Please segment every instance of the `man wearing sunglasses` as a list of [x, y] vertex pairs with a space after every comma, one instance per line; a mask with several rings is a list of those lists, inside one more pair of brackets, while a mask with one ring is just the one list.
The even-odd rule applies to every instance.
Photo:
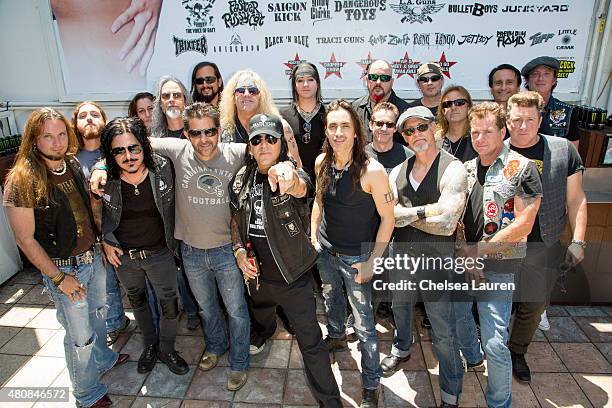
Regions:
[[[331, 367], [329, 355], [317, 321], [311, 270], [317, 259], [317, 254], [310, 242], [307, 232], [309, 222], [307, 196], [312, 185], [304, 169], [296, 169], [293, 161], [289, 159], [287, 143], [283, 136], [283, 126], [279, 117], [259, 113], [250, 119], [249, 154], [231, 184], [232, 236], [237, 262], [243, 274], [248, 290], [252, 318], [251, 345], [262, 349], [267, 341], [276, 331], [277, 304], [281, 306], [295, 333], [304, 362], [306, 377], [315, 398], [321, 407], [341, 407], [340, 395]], [[256, 253], [256, 264], [250, 264], [245, 247], [248, 243]]]
[[[221, 356], [229, 350], [229, 360], [230, 370], [227, 383], [228, 390], [236, 391], [246, 383], [249, 364], [249, 317], [244, 291], [243, 278], [234, 258], [230, 230], [229, 184], [235, 173], [242, 165], [247, 145], [240, 143], [219, 143], [220, 125], [219, 111], [213, 105], [197, 102], [187, 107], [183, 113], [184, 139], [168, 138], [150, 138], [152, 148], [172, 161], [176, 174], [175, 203], [175, 239], [182, 241], [180, 247], [185, 271], [193, 294], [200, 308], [200, 314], [204, 323], [204, 330], [207, 347], [198, 367], [203, 370], [210, 370], [216, 366]], [[97, 169], [92, 176], [92, 190], [99, 194], [99, 186], [105, 184], [105, 173], [96, 174]], [[220, 293], [228, 315], [229, 327], [229, 340], [224, 316], [219, 303], [218, 293]]]
[[193, 69], [191, 79], [192, 83], [191, 90], [191, 94], [193, 102], [200, 102], [209, 103], [215, 106], [218, 106], [221, 93], [223, 90], [223, 80], [218, 67], [214, 62], [204, 61], [197, 64]]
[[151, 132], [152, 136], [158, 138], [172, 137], [177, 138], [183, 137], [183, 122], [181, 115], [186, 106], [191, 103], [191, 97], [180, 80], [172, 76], [168, 75], [160, 78], [154, 104]]
[[[125, 289], [143, 338], [143, 351], [138, 361], [137, 372], [144, 373], [152, 371], [157, 359], [165, 363], [170, 371], [179, 375], [187, 374], [189, 367], [185, 361], [175, 350], [179, 311], [178, 306], [176, 268], [174, 259], [177, 245], [174, 235], [174, 182], [172, 165], [168, 159], [152, 152], [144, 123], [137, 118], [116, 118], [109, 123], [104, 130], [102, 147], [108, 168], [109, 178], [103, 197], [102, 228], [103, 239], [102, 245], [109, 263], [116, 268], [117, 274]], [[159, 334], [156, 330], [148, 300], [146, 278], [151, 284], [161, 310]]]
[[421, 65], [417, 70], [416, 83], [423, 96], [420, 98], [408, 104], [408, 107], [426, 106], [437, 120], [438, 108], [440, 103], [442, 90], [444, 83], [441, 67], [437, 63], [429, 62]]
[[396, 127], [396, 121], [399, 114], [397, 107], [389, 102], [381, 102], [374, 107], [371, 120], [369, 123], [369, 127], [373, 135], [373, 141], [366, 146], [366, 153], [375, 159], [384, 166], [388, 174], [392, 169], [414, 154], [409, 149], [401, 144], [394, 142], [393, 137]]
[[[381, 102], [388, 102], [396, 106], [400, 113], [404, 111], [408, 106], [407, 102], [397, 96], [393, 90], [393, 70], [390, 64], [384, 60], [376, 60], [371, 63], [367, 70], [366, 84], [368, 89], [368, 94], [361, 97], [352, 102], [352, 106], [358, 113], [361, 120], [362, 126], [367, 138], [367, 142], [372, 142], [373, 137], [371, 128], [367, 125], [371, 122], [372, 112], [375, 105]], [[393, 139], [397, 142], [404, 143], [400, 134], [396, 132]]]
[[[434, 132], [434, 114], [423, 105], [407, 109], [400, 117], [397, 124], [409, 147], [416, 154], [391, 170], [390, 181], [397, 198], [394, 210], [395, 220], [394, 251], [397, 255], [424, 256], [435, 258], [454, 258], [455, 231], [465, 203], [466, 172], [461, 162], [437, 147]], [[462, 389], [463, 369], [457, 341], [453, 309], [448, 293], [431, 293], [420, 291], [433, 331], [433, 348], [440, 365], [440, 383], [442, 406], [456, 406]], [[381, 363], [384, 373], [391, 376], [400, 363], [409, 359], [412, 342], [412, 311], [417, 290], [400, 293], [394, 292], [392, 309], [395, 317], [396, 326], [392, 351]], [[434, 277], [451, 278], [455, 274], [435, 267], [410, 272], [414, 278], [426, 280]], [[398, 270], [392, 277], [396, 280], [409, 278], [406, 270]]]

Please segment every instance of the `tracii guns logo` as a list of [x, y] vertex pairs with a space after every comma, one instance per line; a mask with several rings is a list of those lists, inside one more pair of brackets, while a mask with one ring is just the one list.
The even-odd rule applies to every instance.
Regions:
[[408, 22], [412, 24], [417, 22], [421, 24], [433, 21], [430, 15], [437, 13], [446, 5], [444, 4], [436, 4], [436, 0], [400, 0], [399, 4], [390, 4], [391, 9], [397, 13], [404, 15], [401, 20], [402, 23]]

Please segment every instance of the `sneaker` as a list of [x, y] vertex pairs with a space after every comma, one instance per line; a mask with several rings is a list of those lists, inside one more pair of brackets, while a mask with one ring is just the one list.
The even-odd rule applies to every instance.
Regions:
[[522, 382], [530, 382], [531, 376], [530, 369], [525, 359], [525, 355], [520, 353], [515, 353], [511, 351], [512, 366], [513, 372], [517, 379]]
[[148, 344], [150, 345], [145, 345], [142, 353], [138, 361], [137, 370], [138, 373], [146, 373], [152, 371], [157, 359], [157, 346], [154, 344]]
[[328, 335], [328, 336], [325, 337], [324, 342], [329, 352], [340, 351], [344, 351], [348, 349], [347, 341], [346, 339], [346, 335], [345, 335], [340, 338], [333, 338]]
[[374, 389], [370, 389], [362, 388], [362, 401], [359, 408], [378, 408], [378, 399], [379, 393], [378, 388]]
[[168, 369], [172, 372], [178, 375], [183, 375], [188, 373], [189, 368], [185, 360], [180, 356], [176, 350], [168, 353], [158, 352], [158, 357], [160, 361], [167, 365]]
[[210, 370], [216, 366], [218, 362], [219, 358], [219, 356], [212, 353], [208, 351], [206, 351], [203, 356], [199, 364], [199, 368], [204, 371], [206, 371]]
[[541, 315], [540, 324], [539, 322], [538, 328], [543, 331], [547, 331], [550, 329], [550, 325], [549, 321], [547, 317], [546, 311], [545, 309]]
[[231, 370], [228, 377], [227, 386], [228, 391], [236, 391], [240, 389], [246, 383], [248, 376], [248, 371], [235, 371]]
[[193, 316], [188, 316], [187, 320], [186, 327], [189, 331], [193, 331], [197, 329], [200, 326], [201, 322], [198, 315], [191, 315]]
[[256, 355], [260, 353], [264, 350], [266, 342], [264, 341], [259, 340], [255, 340], [251, 342], [249, 349], [249, 354], [252, 355]]
[[410, 360], [410, 355], [404, 357], [400, 357], [390, 354], [382, 360], [381, 364], [382, 372], [383, 377], [388, 377], [394, 374], [398, 369], [399, 364]]

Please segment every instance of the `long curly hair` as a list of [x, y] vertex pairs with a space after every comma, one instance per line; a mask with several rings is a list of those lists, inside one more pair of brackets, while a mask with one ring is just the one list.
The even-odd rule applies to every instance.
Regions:
[[332, 175], [332, 165], [334, 161], [334, 153], [327, 134], [327, 122], [328, 116], [331, 112], [343, 110], [349, 113], [356, 137], [352, 150], [352, 160], [348, 172], [352, 179], [353, 189], [355, 189], [366, 170], [368, 162], [368, 157], [365, 151], [367, 140], [358, 114], [351, 104], [345, 100], [341, 99], [331, 102], [328, 106], [324, 118], [324, 126], [326, 130], [326, 137], [323, 145], [322, 152], [324, 156], [322, 163], [316, 175], [317, 183], [317, 189], [316, 193], [323, 201], [323, 196], [329, 185]]
[[75, 106], [73, 111], [71, 119], [73, 130], [77, 138], [79, 144], [79, 148], [83, 148], [84, 144], [83, 137], [77, 127], [78, 114], [80, 110], [84, 105], [89, 104], [95, 106], [100, 112], [105, 124], [107, 123], [107, 116], [105, 112], [99, 104], [93, 101], [84, 101]]
[[8, 174], [6, 184], [11, 183], [11, 190], [19, 206], [30, 208], [38, 208], [46, 206], [52, 201], [51, 192], [53, 188], [45, 162], [36, 146], [36, 139], [43, 132], [44, 123], [48, 120], [61, 120], [65, 125], [68, 138], [68, 146], [66, 155], [74, 155], [78, 151], [79, 145], [76, 136], [68, 119], [54, 108], [44, 107], [33, 112], [27, 120], [23, 134], [21, 145], [17, 154], [15, 165]]
[[[442, 108], [442, 104], [449, 93], [454, 91], [460, 93], [467, 101], [468, 110], [473, 107], [473, 102], [470, 94], [468, 90], [462, 86], [458, 85], [452, 85], [445, 89], [441, 96], [440, 103], [438, 107], [438, 122], [436, 126], [435, 134], [437, 139], [441, 139], [449, 132], [450, 125], [444, 113], [444, 108]], [[469, 132], [469, 120], [467, 123], [467, 129], [465, 129], [464, 135], [467, 135]]]
[[152, 154], [152, 149], [148, 137], [147, 131], [143, 121], [137, 117], [119, 117], [112, 120], [107, 124], [102, 133], [101, 139], [102, 157], [106, 159], [106, 163], [110, 175], [115, 179], [119, 178], [121, 169], [112, 153], [112, 140], [116, 137], [126, 133], [132, 133], [143, 148], [143, 161], [146, 167], [151, 170], [155, 167]]
[[223, 84], [223, 79], [221, 75], [220, 71], [218, 67], [214, 62], [206, 61], [199, 62], [193, 69], [191, 76], [191, 87], [190, 91], [191, 97], [193, 102], [204, 102], [198, 98], [200, 98], [196, 91], [196, 83], [195, 85], [196, 75], [197, 71], [202, 68], [207, 66], [211, 67], [214, 71], [215, 75], [219, 82], [219, 96], [222, 92], [224, 87]]
[[245, 79], [250, 78], [254, 84], [260, 90], [259, 99], [259, 105], [256, 114], [264, 113], [270, 115], [280, 116], [279, 110], [274, 103], [273, 98], [267, 86], [261, 77], [257, 73], [250, 69], [238, 70], [228, 81], [222, 92], [219, 105], [221, 124], [222, 130], [232, 135], [236, 128], [237, 110], [234, 97], [235, 90], [240, 82], [244, 81]]

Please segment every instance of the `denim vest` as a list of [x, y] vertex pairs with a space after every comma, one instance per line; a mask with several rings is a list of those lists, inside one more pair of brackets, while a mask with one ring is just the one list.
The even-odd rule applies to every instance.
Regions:
[[[499, 231], [511, 224], [515, 218], [514, 209], [514, 198], [520, 185], [522, 177], [529, 160], [523, 156], [511, 150], [505, 143], [498, 157], [487, 171], [483, 188], [483, 212], [484, 224], [482, 241], [487, 241]], [[524, 258], [526, 254], [526, 236], [524, 241], [511, 246], [503, 252], [488, 258], [503, 259], [513, 259]], [[477, 165], [480, 158], [475, 158], [465, 163], [468, 182], [468, 197], [469, 197], [477, 180]]]
[[574, 106], [561, 101], [551, 96], [548, 103], [542, 112], [542, 121], [539, 129], [539, 133], [547, 135], [560, 137], [563, 138], [567, 138], [570, 128], [570, 120]]

